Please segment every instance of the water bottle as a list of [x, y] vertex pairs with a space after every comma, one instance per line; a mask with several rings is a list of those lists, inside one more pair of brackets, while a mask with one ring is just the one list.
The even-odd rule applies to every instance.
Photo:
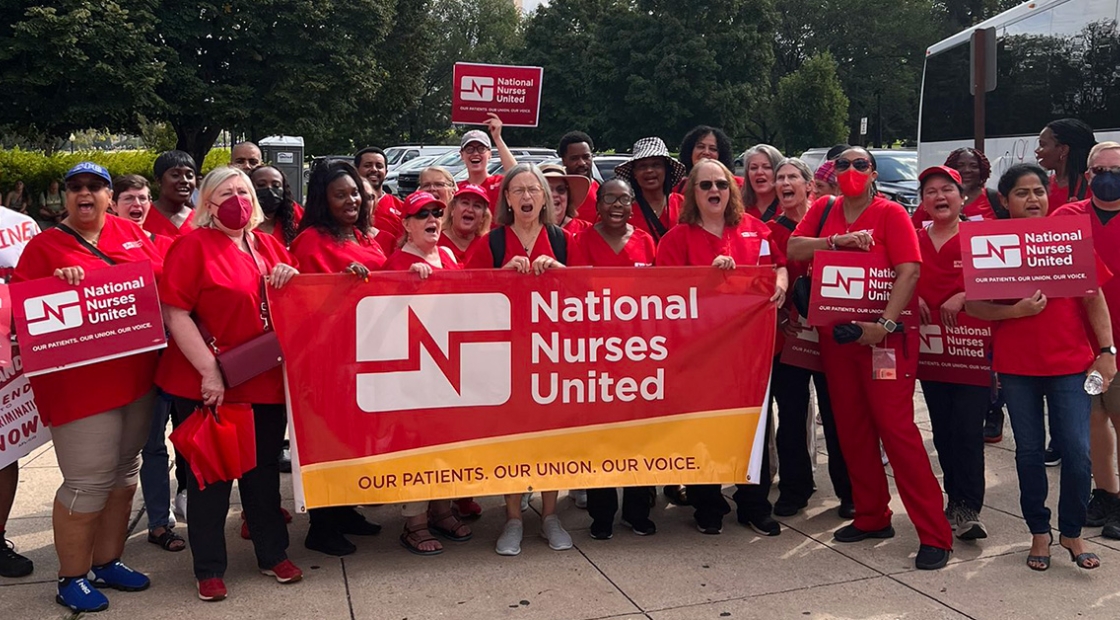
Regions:
[[1101, 394], [1103, 390], [1103, 376], [1097, 371], [1095, 370], [1088, 374], [1083, 386], [1086, 393], [1092, 396]]

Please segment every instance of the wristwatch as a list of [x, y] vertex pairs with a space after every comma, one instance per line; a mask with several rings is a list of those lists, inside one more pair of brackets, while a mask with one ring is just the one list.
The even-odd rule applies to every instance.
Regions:
[[880, 317], [877, 321], [878, 324], [882, 326], [886, 329], [888, 333], [894, 333], [900, 330], [902, 326], [898, 322], [888, 319], [884, 317]]
[[1117, 355], [1117, 348], [1113, 345], [1108, 346], [1100, 348], [1100, 354], [1109, 354], [1115, 356]]

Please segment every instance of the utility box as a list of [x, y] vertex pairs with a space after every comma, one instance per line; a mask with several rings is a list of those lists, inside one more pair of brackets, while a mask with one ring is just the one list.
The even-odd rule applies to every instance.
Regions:
[[300, 203], [304, 202], [304, 141], [302, 137], [296, 136], [271, 136], [260, 140], [259, 145], [264, 163], [274, 166], [283, 173], [292, 192], [293, 198]]

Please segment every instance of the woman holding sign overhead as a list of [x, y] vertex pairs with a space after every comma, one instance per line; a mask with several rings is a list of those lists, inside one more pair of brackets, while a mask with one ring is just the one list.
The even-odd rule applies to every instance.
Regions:
[[[63, 483], [56, 493], [53, 508], [54, 546], [60, 560], [56, 601], [78, 613], [105, 610], [110, 603], [98, 587], [137, 592], [150, 586], [149, 578], [121, 563], [140, 465], [140, 453], [151, 426], [157, 353], [152, 351], [30, 377], [40, 416], [50, 427]], [[112, 201], [111, 177], [104, 167], [86, 161], [73, 167], [65, 177], [67, 215], [59, 225], [33, 237], [24, 250], [11, 281], [18, 282], [55, 277], [77, 288], [89, 272], [124, 263], [149, 261], [157, 278], [161, 276], [163, 261], [146, 232], [130, 221], [106, 214]]]
[[[702, 160], [695, 165], [686, 184], [680, 223], [666, 234], [658, 248], [657, 265], [662, 266], [709, 266], [727, 270], [750, 265], [774, 265], [776, 272], [776, 289], [771, 301], [780, 307], [784, 303], [788, 280], [784, 257], [772, 242], [770, 229], [758, 219], [747, 215], [732, 173], [718, 160]], [[769, 448], [764, 445], [761, 468], [763, 483], [756, 485], [740, 485], [735, 495], [739, 522], [766, 536], [780, 535], [780, 526], [771, 516], [772, 507], [767, 497], [769, 489]], [[699, 530], [705, 534], [720, 534], [722, 530], [722, 517], [730, 511], [718, 485], [688, 485], [688, 493], [695, 510], [694, 516]]]
[[[1048, 486], [1045, 464], [1045, 415], [1048, 410], [1054, 440], [1063, 456], [1058, 505], [1059, 544], [1069, 552], [1071, 560], [1084, 570], [1100, 567], [1100, 557], [1086, 551], [1081, 535], [1091, 488], [1090, 461], [1090, 412], [1092, 405], [1087, 375], [1094, 375], [1098, 384], [1093, 393], [1107, 392], [1116, 371], [1116, 353], [1108, 308], [1103, 293], [1080, 299], [1050, 298], [1040, 292], [1009, 305], [971, 299], [965, 304], [968, 313], [980, 319], [999, 322], [993, 334], [993, 370], [999, 374], [1016, 442], [1016, 467], [1019, 480], [1021, 510], [1033, 537], [1027, 566], [1041, 572], [1050, 568], [1051, 512], [1046, 505]], [[1001, 201], [1013, 218], [1044, 218], [1049, 212], [1046, 171], [1034, 164], [1016, 164], [1001, 176], [998, 186]]]
[[[985, 490], [984, 453], [984, 424], [991, 400], [990, 378], [983, 384], [969, 384], [922, 380], [923, 394], [929, 412], [937, 454], [943, 472], [944, 488], [948, 498], [946, 514], [959, 540], [973, 540], [987, 537], [987, 530], [979, 518]], [[965, 301], [959, 229], [965, 197], [961, 174], [947, 166], [934, 166], [919, 174], [921, 205], [932, 224], [918, 230], [924, 272], [918, 282], [919, 312], [922, 325], [939, 325], [944, 338], [950, 336], [948, 330], [958, 327]]]
[[[874, 157], [862, 147], [845, 149], [834, 163], [843, 196], [830, 205], [829, 198], [820, 198], [796, 227], [787, 249], [792, 260], [810, 261], [818, 251], [840, 250], [881, 254], [897, 273], [886, 306], [877, 321], [836, 325], [834, 329], [824, 329], [820, 339], [821, 356], [829, 387], [840, 441], [852, 484], [856, 515], [853, 523], [834, 532], [835, 540], [845, 543], [894, 537], [889, 506], [890, 494], [880, 450], [880, 440], [890, 460], [903, 503], [918, 532], [921, 545], [914, 564], [920, 569], [937, 569], [946, 565], [952, 549], [952, 532], [943, 510], [942, 496], [914, 418], [913, 399], [919, 342], [918, 325], [901, 324], [904, 309], [908, 306], [917, 286], [921, 255], [916, 234], [904, 207], [877, 196], [874, 183], [877, 175]], [[820, 279], [820, 264], [814, 264], [814, 279]], [[874, 376], [893, 377], [876, 380]]]

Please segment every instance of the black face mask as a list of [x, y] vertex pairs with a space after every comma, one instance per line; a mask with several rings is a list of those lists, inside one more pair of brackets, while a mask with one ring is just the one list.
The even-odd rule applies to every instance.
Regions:
[[272, 216], [278, 209], [283, 201], [283, 192], [281, 188], [271, 187], [265, 188], [256, 188], [256, 194], [257, 198], [265, 215]]

